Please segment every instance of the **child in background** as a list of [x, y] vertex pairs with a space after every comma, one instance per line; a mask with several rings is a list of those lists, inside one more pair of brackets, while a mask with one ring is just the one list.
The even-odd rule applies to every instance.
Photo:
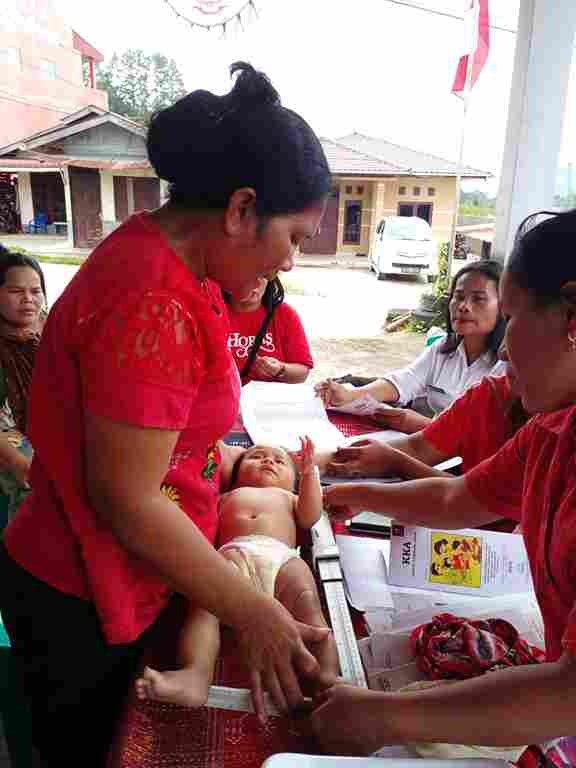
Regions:
[[[260, 590], [277, 598], [298, 621], [316, 626], [327, 627], [312, 573], [295, 548], [298, 527], [308, 531], [318, 520], [322, 512], [322, 496], [318, 470], [314, 464], [314, 446], [310, 438], [301, 439], [301, 450], [295, 457], [300, 477], [289, 454], [282, 448], [257, 445], [245, 451], [236, 462], [232, 478], [232, 490], [221, 497], [220, 506], [219, 541], [221, 554]], [[179, 646], [181, 669], [163, 672], [146, 667], [136, 686], [138, 696], [185, 706], [201, 707], [206, 701], [219, 649], [219, 630], [216, 616], [191, 606], [182, 631]], [[313, 650], [321, 666], [321, 687], [327, 687], [335, 682], [339, 669], [335, 643], [331, 634]], [[256, 704], [261, 699], [261, 691], [252, 689], [256, 712], [263, 712]], [[299, 494], [293, 493], [299, 478]]]

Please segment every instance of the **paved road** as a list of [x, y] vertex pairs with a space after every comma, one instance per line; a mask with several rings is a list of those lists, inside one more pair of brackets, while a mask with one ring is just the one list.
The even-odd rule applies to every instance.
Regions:
[[[367, 268], [323, 267], [300, 267], [296, 266], [288, 278], [290, 282], [306, 290], [306, 295], [290, 295], [289, 301], [298, 311], [310, 338], [335, 337], [354, 337], [373, 336], [381, 333], [388, 308], [417, 308], [421, 294], [428, 289], [426, 283], [403, 277], [379, 282]], [[41, 264], [45, 274], [50, 306], [56, 300], [77, 270], [75, 266], [44, 264]]]

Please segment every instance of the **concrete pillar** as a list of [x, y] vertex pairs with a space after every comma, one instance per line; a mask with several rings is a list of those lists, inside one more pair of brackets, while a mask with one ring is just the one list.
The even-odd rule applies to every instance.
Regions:
[[65, 203], [67, 227], [67, 240], [66, 247], [73, 248], [74, 244], [73, 217], [72, 206], [72, 202], [69, 171], [68, 167], [64, 167], [60, 171], [64, 187]]
[[549, 208], [553, 203], [566, 100], [576, 27], [576, 3], [572, 0], [521, 0], [509, 113], [499, 192], [496, 207], [496, 225], [493, 255], [503, 261], [509, 253], [517, 227], [525, 216], [539, 209]]
[[114, 183], [113, 174], [110, 172], [101, 170], [99, 171], [100, 177], [101, 205], [101, 214], [103, 222], [107, 222], [114, 223], [115, 219]]
[[127, 179], [127, 201], [128, 215], [132, 215], [135, 209], [134, 198], [134, 191], [133, 178], [129, 177]]
[[34, 218], [34, 210], [31, 183], [31, 174], [28, 172], [18, 172], [18, 191], [19, 205], [21, 220], [21, 225], [23, 230]]

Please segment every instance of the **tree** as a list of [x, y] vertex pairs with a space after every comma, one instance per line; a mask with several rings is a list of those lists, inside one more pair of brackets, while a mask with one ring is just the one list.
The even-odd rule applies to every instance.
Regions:
[[114, 53], [109, 62], [99, 68], [98, 77], [98, 87], [108, 92], [110, 110], [134, 120], [147, 123], [154, 112], [171, 104], [186, 93], [182, 76], [174, 60], [159, 53], [148, 54], [141, 49], [129, 49], [120, 54]]

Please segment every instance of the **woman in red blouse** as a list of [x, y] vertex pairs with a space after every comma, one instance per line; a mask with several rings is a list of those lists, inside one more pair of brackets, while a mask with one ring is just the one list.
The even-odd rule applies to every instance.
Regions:
[[305, 332], [297, 312], [284, 301], [284, 288], [279, 278], [269, 281], [261, 279], [259, 284], [247, 297], [239, 298], [225, 295], [231, 325], [228, 335], [228, 346], [240, 372], [242, 384], [252, 380], [300, 383], [305, 381], [314, 363]]
[[238, 76], [230, 94], [220, 97], [203, 90], [189, 94], [151, 119], [147, 141], [149, 158], [158, 176], [171, 182], [169, 202], [160, 209], [132, 216], [96, 249], [52, 309], [38, 354], [29, 407], [29, 433], [36, 452], [31, 470], [32, 493], [6, 532], [0, 555], [2, 614], [31, 704], [35, 744], [47, 766], [104, 766], [118, 716], [145, 643], [172, 593], [178, 592], [200, 611], [209, 611], [235, 630], [239, 647], [250, 670], [256, 704], [262, 706], [262, 689], [267, 689], [282, 709], [300, 704], [302, 697], [297, 674], [315, 676], [318, 664], [304, 645], [325, 639], [326, 631], [297, 624], [279, 602], [252, 589], [214, 549], [220, 456], [216, 442], [231, 426], [238, 412], [239, 374], [226, 347], [227, 320], [221, 289], [240, 299], [280, 270], [290, 270], [299, 241], [317, 232], [330, 186], [328, 165], [318, 139], [301, 117], [281, 106], [278, 95], [265, 76], [243, 63], [231, 67]]
[[520, 522], [534, 587], [545, 629], [546, 662], [503, 669], [449, 686], [403, 694], [377, 692], [336, 685], [324, 695], [312, 717], [317, 736], [329, 754], [368, 754], [384, 744], [426, 742], [495, 745], [541, 744], [556, 738], [574, 735], [576, 728], [576, 265], [573, 254], [576, 237], [576, 210], [552, 215], [535, 225], [532, 217], [523, 224], [508, 260], [500, 289], [503, 315], [507, 318], [506, 347], [517, 378], [517, 387], [525, 410], [536, 414], [496, 453], [459, 478], [428, 478], [394, 485], [356, 484], [329, 487], [326, 502], [337, 507], [368, 509], [394, 515], [396, 523], [454, 529], [490, 523], [507, 507], [509, 516]]

